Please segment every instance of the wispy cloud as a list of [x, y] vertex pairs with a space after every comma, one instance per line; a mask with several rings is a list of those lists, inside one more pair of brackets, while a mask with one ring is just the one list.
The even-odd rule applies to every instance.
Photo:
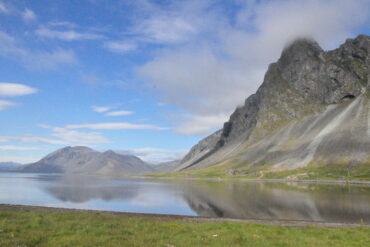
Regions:
[[69, 129], [60, 127], [55, 127], [43, 124], [39, 124], [38, 126], [44, 128], [49, 129], [52, 131], [51, 136], [59, 138], [58, 140], [62, 142], [67, 145], [88, 144], [96, 144], [109, 143], [110, 141], [104, 136], [99, 133], [93, 132], [82, 132]]
[[57, 39], [65, 41], [73, 41], [86, 40], [90, 40], [103, 39], [104, 37], [103, 35], [94, 33], [90, 33], [86, 32], [86, 33], [73, 30], [55, 30], [47, 28], [40, 28], [36, 30], [36, 34], [43, 37], [48, 38]]
[[103, 113], [108, 111], [112, 109], [113, 108], [115, 107], [109, 106], [92, 106], [91, 108], [94, 112]]
[[228, 120], [229, 116], [225, 114], [217, 114], [213, 115], [192, 115], [187, 118], [186, 117], [184, 122], [179, 124], [178, 125], [174, 130], [178, 133], [184, 134], [187, 135], [200, 135], [200, 136], [204, 135], [209, 134], [209, 130], [212, 130], [216, 128], [220, 128], [223, 124], [225, 122]]
[[0, 1], [0, 13], [7, 13], [10, 11], [8, 9], [3, 2]]
[[41, 147], [27, 146], [22, 146], [6, 145], [0, 145], [0, 150], [4, 150], [9, 151], [9, 150], [16, 151], [20, 151], [35, 150], [39, 150], [40, 148]]
[[10, 97], [27, 95], [36, 93], [38, 90], [36, 89], [23, 84], [12, 83], [4, 82], [0, 82], [0, 96], [6, 97]]
[[76, 24], [71, 22], [65, 21], [53, 21], [55, 22], [51, 22], [47, 23], [47, 26], [52, 27], [60, 27], [69, 28], [73, 29], [71, 28], [76, 28], [77, 26]]
[[0, 99], [0, 111], [7, 109], [11, 107], [17, 106], [17, 103], [11, 101], [3, 100]]
[[133, 51], [137, 49], [138, 48], [138, 44], [132, 41], [107, 41], [109, 42], [104, 42], [103, 47], [113, 52], [120, 53], [125, 53]]
[[149, 124], [136, 124], [124, 122], [107, 122], [109, 123], [104, 123], [84, 124], [76, 124], [66, 125], [65, 128], [70, 129], [83, 129], [102, 130], [145, 130], [143, 129], [152, 130], [167, 130], [168, 128], [158, 126]]
[[157, 16], [144, 21], [135, 28], [135, 32], [143, 37], [144, 40], [148, 42], [159, 43], [175, 43], [183, 41], [189, 39], [189, 35], [190, 36], [197, 31], [191, 23], [184, 19], [180, 17], [170, 16]]
[[0, 136], [0, 142], [10, 142], [12, 141], [24, 143], [35, 143], [50, 144], [61, 145], [65, 145], [66, 143], [65, 141], [61, 140], [54, 139], [41, 137], [32, 135], [22, 135], [18, 136]]
[[27, 8], [22, 12], [22, 16], [24, 20], [24, 21], [28, 22], [35, 21], [37, 18], [36, 14], [31, 10]]
[[55, 127], [51, 129], [54, 133], [51, 134], [52, 136], [57, 137], [69, 144], [96, 144], [109, 143], [110, 141], [105, 137], [99, 133], [91, 132], [83, 132], [61, 128], [55, 128]]
[[124, 116], [131, 115], [135, 112], [131, 111], [119, 110], [121, 111], [116, 111], [108, 112], [104, 115], [108, 116]]
[[134, 114], [134, 112], [132, 111], [123, 110], [111, 111], [113, 109], [117, 107], [115, 106], [92, 106], [91, 109], [95, 112], [102, 113], [106, 113], [103, 115], [108, 116], [125, 116]]
[[58, 48], [51, 51], [37, 50], [30, 50], [21, 45], [15, 38], [11, 36], [4, 32], [0, 31], [0, 56], [8, 58], [17, 62], [19, 62], [28, 68], [33, 69], [55, 69], [61, 66], [67, 66], [79, 64], [77, 58], [75, 54], [72, 50], [67, 50]]
[[127, 150], [116, 150], [117, 153], [134, 155], [140, 158], [145, 161], [150, 162], [157, 163], [178, 160], [182, 159], [185, 154], [188, 150], [174, 149], [169, 149], [157, 148], [149, 147], [146, 147], [142, 148], [138, 148]]
[[[50, 129], [51, 133], [46, 137], [42, 136], [28, 135], [18, 135], [0, 136], [0, 142], [8, 142], [31, 143], [35, 143], [55, 145], [89, 145], [107, 143], [111, 141], [99, 133], [93, 132], [83, 132], [59, 127], [55, 127], [42, 124], [37, 125], [43, 128]], [[5, 145], [3, 149], [4, 151], [7, 146], [9, 151], [11, 147], [16, 147], [14, 146]]]
[[[152, 45], [164, 45], [184, 43], [190, 40], [197, 35], [201, 26], [206, 26], [208, 23], [200, 21], [205, 18], [200, 15], [199, 9], [206, 7], [203, 1], [194, 1], [184, 2], [181, 4], [174, 2], [168, 2], [165, 9], [156, 4], [149, 1], [136, 1], [138, 2], [130, 3], [132, 12], [138, 11], [138, 13], [133, 20], [134, 25], [124, 32], [122, 39], [109, 41], [104, 44], [104, 48], [110, 51], [118, 53], [125, 53], [137, 50], [141, 46]], [[178, 5], [181, 5], [185, 8], [179, 8]]]

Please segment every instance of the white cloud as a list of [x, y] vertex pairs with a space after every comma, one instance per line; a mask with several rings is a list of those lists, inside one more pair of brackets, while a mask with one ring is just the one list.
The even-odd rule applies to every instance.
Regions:
[[125, 30], [123, 39], [115, 40], [105, 43], [104, 47], [112, 52], [125, 53], [137, 50], [139, 46], [154, 45], [183, 44], [199, 34], [199, 29], [206, 27], [208, 24], [207, 13], [201, 11], [208, 7], [206, 1], [170, 1], [163, 5], [148, 1], [135, 1], [129, 4], [134, 17], [132, 21], [133, 25], [127, 30]]
[[137, 49], [138, 47], [139, 46], [135, 43], [131, 41], [130, 42], [124, 41], [110, 41], [108, 42], [104, 42], [104, 48], [105, 48], [113, 52], [120, 53], [125, 53], [133, 51]]
[[63, 140], [60, 140], [47, 138], [31, 135], [23, 135], [21, 136], [0, 136], [0, 142], [10, 142], [12, 141], [24, 143], [36, 143], [49, 144], [60, 145], [64, 145], [67, 143]]
[[30, 69], [55, 69], [60, 67], [58, 66], [64, 66], [77, 65], [78, 61], [73, 51], [69, 50], [61, 49], [56, 49], [51, 51], [37, 50], [30, 50], [21, 45], [15, 38], [11, 36], [4, 32], [0, 32], [0, 56], [5, 57], [20, 63]]
[[135, 112], [129, 111], [121, 110], [119, 111], [115, 111], [109, 112], [104, 115], [108, 116], [125, 116], [133, 114]]
[[104, 136], [99, 133], [93, 132], [83, 132], [67, 129], [68, 128], [55, 127], [43, 124], [38, 124], [39, 127], [49, 129], [52, 131], [51, 136], [59, 138], [58, 141], [62, 142], [62, 144], [69, 145], [77, 145], [96, 144], [109, 143], [110, 141]]
[[54, 127], [56, 128], [52, 128], [53, 134], [51, 134], [52, 136], [57, 137], [69, 144], [94, 144], [109, 143], [110, 141], [105, 137], [98, 133], [92, 132], [82, 132], [73, 130], [69, 130], [64, 128], [58, 128]]
[[8, 150], [6, 151], [11, 150], [20, 151], [33, 150], [37, 150], [41, 149], [39, 147], [27, 146], [22, 146], [6, 145], [0, 145], [0, 150]]
[[[177, 16], [194, 28], [194, 34], [183, 36], [187, 41], [185, 45], [179, 44], [169, 46], [157, 53], [152, 60], [138, 69], [138, 73], [148, 80], [148, 84], [160, 92], [164, 102], [176, 105], [193, 115], [189, 122], [179, 125], [176, 130], [187, 134], [207, 133], [206, 128], [221, 127], [223, 116], [227, 116], [252, 93], [254, 93], [263, 80], [263, 76], [267, 69], [269, 63], [276, 61], [285, 45], [295, 38], [305, 36], [313, 37], [325, 48], [334, 48], [347, 38], [353, 36], [355, 29], [369, 22], [370, 2], [366, 1], [328, 0], [329, 1], [309, 0], [296, 1], [290, 0], [283, 1], [238, 1], [239, 8], [235, 9], [235, 18], [231, 18], [223, 9], [223, 5], [214, 4], [210, 1], [201, 1], [208, 4], [208, 9], [200, 5], [191, 9], [196, 16], [185, 12], [190, 10], [187, 4], [177, 6], [177, 15], [167, 15], [167, 17]], [[201, 16], [201, 20], [205, 25], [200, 22], [197, 16]]]
[[[53, 132], [49, 134], [52, 138], [48, 137], [44, 137], [32, 135], [7, 136], [0, 136], [0, 142], [9, 142], [32, 143], [37, 143], [55, 145], [79, 145], [96, 144], [109, 143], [110, 141], [105, 137], [98, 133], [94, 132], [83, 132], [57, 127], [48, 126], [48, 125], [39, 124], [38, 126], [44, 128], [49, 129]], [[12, 147], [14, 151], [15, 150], [22, 150], [20, 146], [19, 149], [14, 146], [5, 145], [3, 149], [8, 148], [10, 151]], [[0, 148], [1, 151], [1, 145]]]
[[216, 128], [220, 128], [223, 124], [225, 122], [228, 120], [229, 116], [225, 114], [219, 114], [217, 115], [194, 115], [192, 116], [183, 123], [179, 124], [175, 129], [176, 132], [187, 135], [205, 135], [210, 134], [210, 130], [214, 130]]
[[12, 97], [17, 96], [21, 96], [26, 95], [33, 94], [37, 92], [37, 89], [30, 87], [26, 85], [21, 84], [4, 82], [0, 82], [0, 96]]
[[78, 63], [77, 59], [74, 52], [71, 50], [57, 49], [57, 50], [45, 52], [46, 51], [40, 51], [32, 53], [30, 53], [26, 56], [25, 56], [23, 60], [24, 64], [30, 68], [35, 69], [56, 69], [60, 66], [66, 66], [77, 65]]
[[173, 149], [154, 148], [152, 147], [146, 147], [142, 148], [138, 148], [127, 150], [116, 150], [117, 153], [125, 154], [134, 155], [140, 158], [145, 161], [149, 162], [156, 163], [171, 161], [178, 160], [182, 159], [185, 154], [186, 154], [187, 150]]
[[188, 39], [192, 35], [196, 32], [195, 27], [189, 22], [181, 17], [168, 15], [161, 16], [155, 16], [144, 21], [138, 24], [135, 28], [135, 33], [136, 33], [148, 42], [159, 43], [174, 43], [181, 42]]
[[103, 39], [104, 37], [105, 36], [99, 34], [93, 33], [86, 33], [80, 32], [73, 30], [54, 30], [47, 28], [41, 28], [36, 30], [36, 34], [43, 37], [55, 39], [59, 39], [65, 41], [71, 41], [86, 40], [90, 40]]
[[27, 22], [33, 21], [37, 19], [36, 14], [31, 10], [27, 8], [22, 12], [22, 15], [23, 19]]
[[101, 113], [106, 112], [112, 109], [114, 107], [110, 106], [92, 106], [91, 109], [95, 112]]
[[105, 123], [85, 124], [76, 124], [66, 125], [65, 128], [70, 129], [82, 129], [103, 130], [142, 130], [146, 129], [151, 130], [167, 130], [168, 128], [156, 126], [157, 125], [145, 124], [135, 124], [124, 122], [114, 122], [112, 123]]
[[0, 111], [7, 109], [11, 107], [17, 106], [17, 103], [11, 101], [3, 100], [0, 99]]

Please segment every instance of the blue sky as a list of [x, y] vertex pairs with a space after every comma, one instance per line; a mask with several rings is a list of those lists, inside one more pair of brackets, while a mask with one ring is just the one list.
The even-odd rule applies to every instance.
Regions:
[[370, 33], [369, 1], [330, 0], [326, 1], [312, 0], [295, 1], [291, 0], [263, 1], [232, 0], [228, 1], [209, 0], [177, 1], [123, 0], [109, 1], [105, 0], [57, 1], [38, 0], [30, 1], [14, 1], [0, 0], [0, 161], [33, 162], [54, 150], [69, 145], [85, 145], [100, 150], [112, 149], [135, 154], [147, 161], [158, 162], [178, 158], [202, 138], [220, 128], [233, 110], [258, 88], [269, 63], [276, 61], [285, 45], [295, 38], [305, 36], [315, 38], [324, 49], [333, 49], [350, 37]]

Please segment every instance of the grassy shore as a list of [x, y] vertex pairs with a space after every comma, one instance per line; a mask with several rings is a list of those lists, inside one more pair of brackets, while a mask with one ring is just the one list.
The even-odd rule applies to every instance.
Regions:
[[175, 173], [163, 173], [151, 174], [152, 177], [195, 178], [228, 178], [251, 179], [280, 179], [303, 180], [329, 180], [352, 181], [370, 181], [370, 168], [369, 164], [365, 164], [354, 167], [351, 167], [345, 164], [338, 165], [322, 166], [311, 165], [309, 166], [292, 170], [278, 171], [272, 171], [269, 165], [252, 168], [236, 167], [232, 167], [227, 163], [221, 163], [221, 164], [201, 169], [177, 172]]
[[356, 246], [369, 246], [370, 228], [363, 226], [357, 227], [327, 228], [310, 226], [300, 227], [293, 227], [237, 222], [226, 222], [198, 221], [194, 219], [190, 219], [171, 217], [144, 217], [110, 213], [85, 211], [77, 211], [17, 206], [0, 206], [0, 246], [119, 246], [162, 246], [166, 247], [213, 246], [252, 246], [256, 247], [261, 246], [301, 246], [330, 247], [341, 246], [345, 247]]

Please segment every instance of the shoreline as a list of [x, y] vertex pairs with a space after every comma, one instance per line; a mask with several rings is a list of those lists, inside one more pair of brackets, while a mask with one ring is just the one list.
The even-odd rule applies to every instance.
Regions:
[[337, 184], [344, 185], [348, 184], [353, 185], [363, 185], [370, 186], [370, 181], [354, 180], [308, 180], [286, 179], [262, 179], [254, 178], [256, 179], [250, 178], [208, 178], [186, 177], [165, 177], [137, 176], [133, 176], [132, 178], [152, 179], [175, 180], [193, 180], [198, 181], [196, 180], [203, 181], [230, 181], [253, 182], [264, 182], [287, 183], [296, 183], [329, 184]]
[[370, 223], [345, 223], [335, 222], [313, 221], [298, 220], [278, 219], [274, 220], [266, 219], [253, 219], [219, 218], [199, 216], [174, 215], [172, 214], [159, 214], [141, 213], [123, 212], [89, 209], [85, 209], [63, 208], [59, 207], [37, 206], [28, 205], [10, 204], [4, 204], [0, 203], [0, 211], [5, 210], [34, 211], [39, 211], [47, 213], [50, 212], [86, 213], [93, 214], [98, 214], [113, 215], [132, 218], [151, 219], [161, 221], [168, 221], [177, 220], [181, 221], [199, 223], [197, 222], [220, 223], [225, 222], [236, 223], [257, 224], [281, 226], [294, 227], [303, 227], [310, 226], [315, 227], [338, 228], [369, 227], [370, 229]]
[[12, 173], [27, 174], [50, 175], [55, 175], [78, 176], [89, 176], [106, 177], [120, 179], [143, 179], [166, 180], [177, 180], [200, 181], [229, 181], [252, 182], [262, 182], [285, 183], [300, 183], [323, 184], [327, 184], [350, 185], [359, 185], [370, 186], [370, 181], [362, 180], [319, 180], [321, 179], [315, 180], [293, 179], [280, 179], [246, 178], [232, 178], [212, 177], [206, 178], [208, 177], [161, 177], [145, 175], [127, 175], [129, 176], [121, 175], [103, 175], [97, 174], [75, 173], [33, 173], [13, 171], [0, 171], [0, 173]]

